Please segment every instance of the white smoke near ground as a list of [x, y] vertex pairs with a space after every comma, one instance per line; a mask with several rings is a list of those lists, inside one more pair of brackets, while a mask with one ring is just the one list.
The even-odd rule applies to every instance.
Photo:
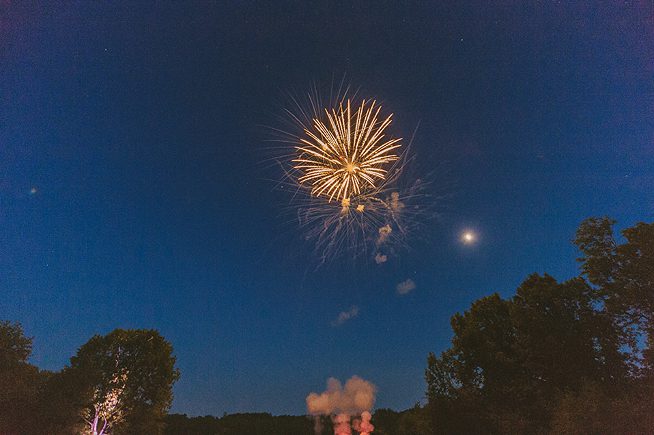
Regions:
[[407, 294], [416, 288], [416, 283], [410, 278], [406, 280], [401, 282], [396, 286], [396, 290], [399, 295], [405, 295]]
[[332, 326], [341, 326], [346, 322], [358, 316], [359, 312], [359, 308], [356, 306], [352, 306], [349, 310], [345, 311], [341, 311], [336, 319], [332, 322]]
[[369, 411], [364, 411], [361, 415], [360, 419], [355, 419], [353, 425], [354, 429], [359, 432], [359, 435], [369, 435], [374, 430], [374, 426], [370, 423], [372, 416]]
[[376, 390], [375, 385], [357, 376], [352, 376], [343, 386], [339, 380], [335, 378], [329, 378], [327, 382], [327, 390], [319, 394], [315, 393], [311, 393], [306, 397], [307, 409], [310, 415], [328, 415], [340, 413], [355, 414], [370, 410], [374, 405]]
[[[306, 399], [308, 413], [314, 416], [327, 415], [332, 416], [335, 435], [352, 435], [352, 426], [362, 434], [369, 435], [375, 428], [370, 422], [371, 416], [370, 411], [374, 405], [377, 387], [375, 385], [357, 376], [352, 376], [343, 386], [337, 378], [329, 378], [327, 382], [327, 390], [321, 393], [310, 393]], [[354, 423], [351, 422], [352, 416], [360, 416], [354, 419]]]
[[352, 434], [350, 421], [351, 419], [350, 415], [345, 413], [341, 413], [334, 417], [333, 416], [334, 435], [350, 435]]

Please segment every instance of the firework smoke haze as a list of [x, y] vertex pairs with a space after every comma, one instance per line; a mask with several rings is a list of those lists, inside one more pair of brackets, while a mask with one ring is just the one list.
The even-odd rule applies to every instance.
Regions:
[[361, 415], [361, 419], [356, 419], [354, 425], [354, 429], [358, 431], [360, 435], [369, 435], [374, 430], [374, 426], [370, 423], [372, 416], [369, 411], [364, 411]]
[[412, 279], [409, 278], [397, 284], [396, 289], [397, 294], [401, 295], [405, 295], [412, 291], [416, 288], [416, 284], [415, 283]]
[[375, 261], [377, 264], [381, 264], [386, 262], [388, 259], [387, 255], [381, 253], [377, 253], [375, 256]]
[[342, 413], [334, 417], [333, 421], [334, 427], [334, 435], [351, 435], [352, 433], [350, 420], [351, 420], [350, 414]]
[[366, 419], [365, 413], [370, 416], [369, 410], [374, 406], [376, 390], [377, 390], [375, 385], [357, 376], [352, 376], [343, 386], [339, 380], [334, 378], [329, 378], [327, 382], [327, 390], [319, 394], [311, 392], [307, 397], [306, 401], [308, 413], [313, 416], [326, 415], [333, 415], [335, 435], [342, 435], [351, 434], [351, 416], [361, 414], [361, 420], [357, 424], [361, 425], [365, 421], [369, 422], [367, 427], [373, 427], [369, 424], [370, 418]]
[[332, 326], [340, 326], [352, 319], [358, 316], [359, 312], [359, 308], [356, 306], [352, 306], [349, 310], [345, 311], [341, 311], [336, 319], [332, 322]]
[[339, 380], [335, 378], [329, 378], [327, 382], [327, 389], [322, 394], [310, 393], [306, 399], [308, 414], [315, 415], [328, 415], [340, 413], [346, 413], [351, 415], [360, 413], [364, 411], [369, 411], [374, 406], [376, 390], [377, 389], [375, 385], [357, 376], [352, 376], [343, 386]]
[[378, 229], [378, 237], [376, 243], [378, 246], [383, 244], [387, 241], [389, 237], [392, 232], [392, 227], [391, 229], [390, 225], [386, 224]]

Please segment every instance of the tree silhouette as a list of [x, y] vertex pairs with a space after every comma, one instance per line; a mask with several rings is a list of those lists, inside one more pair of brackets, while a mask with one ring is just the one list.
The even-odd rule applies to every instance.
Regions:
[[163, 431], [163, 420], [172, 401], [172, 385], [179, 378], [179, 373], [175, 366], [175, 358], [172, 354], [172, 346], [154, 330], [124, 330], [118, 329], [105, 336], [95, 336], [79, 349], [76, 355], [71, 358], [71, 365], [67, 375], [76, 380], [81, 388], [79, 392], [84, 401], [82, 416], [87, 423], [89, 432], [100, 434], [109, 427], [113, 433], [138, 433], [157, 434]]
[[38, 412], [38, 395], [41, 387], [47, 375], [41, 372], [34, 366], [27, 362], [32, 350], [32, 339], [25, 336], [21, 324], [4, 321], [0, 321], [0, 433], [5, 434], [34, 433], [37, 429], [35, 422]]
[[[584, 423], [588, 416], [606, 414], [606, 410], [631, 409], [632, 420], [647, 421], [647, 410], [637, 415], [638, 403], [631, 398], [651, 396], [652, 364], [651, 340], [654, 330], [654, 225], [641, 223], [622, 232], [627, 242], [619, 244], [614, 240], [611, 220], [593, 218], [581, 224], [575, 241], [582, 252], [582, 276], [560, 283], [548, 275], [531, 275], [521, 284], [512, 298], [506, 300], [495, 294], [475, 301], [468, 311], [452, 316], [451, 323], [454, 334], [451, 347], [439, 355], [429, 354], [426, 376], [430, 412], [437, 433], [546, 433], [555, 428], [573, 433], [591, 433], [592, 426]], [[639, 348], [637, 338], [645, 336], [647, 343]], [[575, 405], [580, 402], [589, 404], [585, 411]]]
[[601, 295], [608, 311], [620, 325], [624, 336], [628, 341], [633, 350], [637, 350], [637, 337], [642, 337], [646, 340], [641, 352], [631, 352], [636, 359], [635, 365], [642, 369], [643, 374], [652, 372], [654, 339], [654, 223], [640, 223], [622, 231], [625, 243], [617, 244], [612, 227], [615, 221], [605, 217], [587, 219], [581, 225], [577, 232], [575, 241], [584, 255], [579, 260], [582, 264], [583, 273]]

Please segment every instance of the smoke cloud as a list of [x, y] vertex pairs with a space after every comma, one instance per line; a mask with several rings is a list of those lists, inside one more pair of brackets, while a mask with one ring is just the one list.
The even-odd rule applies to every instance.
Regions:
[[408, 279], [404, 281], [397, 284], [396, 289], [398, 294], [400, 295], [404, 295], [410, 292], [416, 288], [416, 286], [415, 282], [411, 279]]
[[364, 411], [361, 415], [361, 419], [355, 419], [353, 426], [355, 430], [359, 432], [360, 435], [369, 435], [374, 430], [374, 426], [370, 423], [372, 416], [369, 411]]
[[369, 411], [374, 405], [376, 390], [377, 390], [375, 385], [357, 376], [352, 376], [343, 386], [339, 380], [335, 378], [329, 378], [327, 382], [327, 390], [319, 394], [315, 393], [311, 393], [306, 397], [307, 409], [310, 415], [328, 415], [342, 413], [351, 415], [360, 413], [364, 411]]
[[405, 207], [404, 203], [399, 200], [399, 193], [397, 192], [392, 192], [391, 196], [390, 205], [393, 211], [397, 213], [401, 212], [404, 207]]
[[[329, 378], [327, 382], [327, 390], [321, 393], [310, 393], [306, 399], [308, 413], [313, 416], [326, 415], [331, 415], [334, 425], [334, 435], [352, 435], [352, 427], [363, 435], [368, 435], [374, 430], [374, 426], [370, 423], [371, 415], [369, 411], [374, 406], [376, 390], [375, 385], [357, 376], [352, 376], [343, 386], [337, 378]], [[351, 418], [360, 414], [360, 418], [356, 418], [352, 424]]]
[[349, 310], [340, 312], [337, 318], [332, 322], [332, 326], [340, 326], [346, 322], [358, 316], [359, 312], [359, 308], [356, 306], [352, 306]]
[[387, 241], [390, 236], [391, 232], [392, 234], [392, 228], [387, 224], [384, 226], [379, 228], [378, 231], [378, 237], [376, 241], [377, 246], [379, 246], [383, 244]]
[[350, 422], [350, 415], [343, 413], [338, 415], [333, 418], [334, 430], [334, 435], [350, 435], [352, 434]]

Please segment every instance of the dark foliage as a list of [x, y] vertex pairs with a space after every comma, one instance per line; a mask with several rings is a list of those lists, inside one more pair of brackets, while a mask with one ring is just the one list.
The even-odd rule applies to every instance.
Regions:
[[190, 417], [178, 414], [169, 415], [166, 419], [166, 429], [165, 434], [174, 435], [184, 434], [193, 435], [222, 435], [241, 434], [245, 433], [255, 435], [281, 434], [294, 435], [314, 434], [314, 422], [311, 417], [303, 416], [275, 416], [265, 413], [244, 413], [227, 415], [220, 418], [210, 416], [198, 417]]
[[[226, 415], [220, 418], [210, 416], [194, 417], [178, 414], [174, 414], [166, 416], [166, 435], [239, 435], [244, 434], [259, 435], [332, 435], [334, 431], [330, 417], [319, 417], [317, 421], [314, 417], [306, 416], [275, 416], [265, 413], [246, 413]], [[375, 426], [374, 434], [383, 435], [430, 435], [429, 418], [425, 409], [417, 405], [413, 408], [402, 412], [397, 412], [387, 409], [376, 410], [371, 421]]]
[[120, 406], [124, 417], [111, 430], [111, 434], [153, 434], [162, 433], [165, 416], [172, 399], [172, 385], [179, 375], [174, 366], [175, 361], [170, 344], [154, 330], [116, 330], [106, 336], [95, 336], [79, 349], [78, 354], [71, 359], [71, 365], [56, 373], [41, 371], [27, 362], [31, 349], [31, 339], [24, 336], [21, 325], [0, 321], [0, 434], [7, 435], [69, 434], [86, 433], [82, 417], [85, 410], [92, 409], [94, 398], [105, 393], [108, 381], [116, 370], [124, 368], [129, 373]]
[[[611, 219], [588, 219], [580, 227], [575, 241], [582, 252], [582, 276], [560, 283], [550, 276], [531, 275], [521, 284], [514, 297], [506, 300], [495, 294], [474, 302], [468, 311], [453, 316], [451, 322], [454, 335], [452, 346], [439, 356], [429, 355], [426, 376], [429, 407], [435, 433], [448, 434], [471, 433], [646, 433], [651, 427], [653, 412], [641, 403], [650, 403], [654, 398], [651, 345], [654, 329], [654, 224], [641, 223], [624, 231], [625, 243], [619, 245], [614, 238]], [[637, 346], [639, 336], [645, 338], [645, 346]]]
[[158, 434], [163, 432], [163, 421], [172, 401], [172, 385], [179, 378], [179, 373], [175, 368], [175, 358], [172, 354], [172, 347], [156, 330], [126, 330], [118, 329], [105, 336], [93, 336], [71, 359], [71, 363], [66, 375], [78, 380], [81, 389], [76, 396], [84, 398], [84, 407], [93, 415], [93, 406], [97, 401], [94, 396], [106, 397], [112, 389], [111, 379], [118, 373], [125, 373], [126, 379], [119, 405], [122, 409], [123, 418], [111, 428], [115, 434], [126, 433]]
[[28, 433], [33, 433], [38, 430], [34, 420], [39, 413], [38, 404], [38, 397], [47, 377], [47, 373], [39, 371], [37, 367], [31, 365], [27, 361], [31, 353], [32, 339], [25, 336], [20, 324], [4, 321], [0, 323], [0, 433], [8, 435]]
[[374, 434], [379, 435], [431, 435], [431, 430], [429, 416], [427, 409], [417, 404], [412, 408], [401, 412], [397, 412], [389, 409], [379, 409], [375, 411], [372, 421], [375, 426]]

